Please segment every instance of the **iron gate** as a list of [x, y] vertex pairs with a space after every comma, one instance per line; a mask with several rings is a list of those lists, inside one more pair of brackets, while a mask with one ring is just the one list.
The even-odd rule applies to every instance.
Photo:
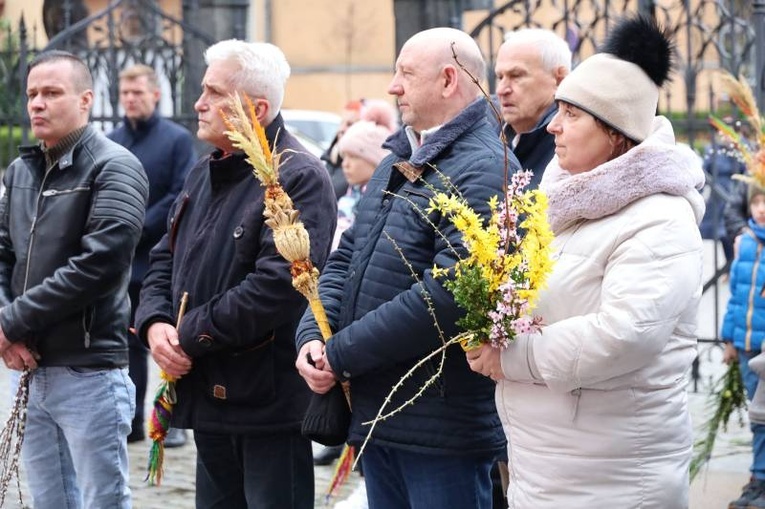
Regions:
[[119, 110], [118, 75], [121, 69], [134, 63], [143, 63], [154, 68], [158, 75], [162, 93], [158, 108], [162, 114], [195, 131], [196, 127], [196, 115], [193, 109], [193, 102], [199, 95], [204, 66], [202, 59], [202, 51], [214, 42], [212, 38], [200, 30], [166, 13], [152, 0], [113, 0], [101, 11], [82, 17], [79, 4], [71, 0], [64, 0], [53, 4], [58, 10], [54, 21], [46, 20], [46, 30], [48, 22], [60, 24], [60, 29], [43, 48], [36, 44], [37, 28], [29, 30], [22, 18], [16, 27], [6, 25], [0, 39], [0, 138], [0, 167], [5, 167], [15, 155], [17, 144], [29, 142], [28, 121], [24, 105], [25, 99], [23, 90], [28, 62], [39, 52], [51, 49], [63, 49], [76, 54], [85, 60], [94, 77], [94, 102], [91, 119], [106, 132], [120, 121]]

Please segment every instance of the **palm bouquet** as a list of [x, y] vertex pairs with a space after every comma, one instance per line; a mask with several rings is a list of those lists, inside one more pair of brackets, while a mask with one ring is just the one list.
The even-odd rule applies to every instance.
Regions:
[[[310, 240], [308, 231], [299, 219], [300, 214], [279, 181], [279, 168], [285, 154], [271, 150], [263, 127], [258, 120], [253, 103], [248, 96], [235, 93], [229, 97], [228, 112], [221, 115], [227, 128], [226, 135], [235, 147], [243, 151], [255, 177], [266, 189], [264, 203], [265, 224], [271, 228], [277, 252], [289, 262], [293, 287], [306, 298], [324, 340], [328, 342], [333, 334], [318, 292], [319, 271], [310, 260]], [[344, 382], [323, 395], [313, 394], [303, 422], [301, 432], [305, 438], [327, 445], [339, 445], [345, 442], [350, 421], [350, 391], [348, 382]], [[345, 446], [329, 489], [328, 498], [336, 491], [350, 472], [350, 465], [353, 461], [353, 449]]]
[[[421, 215], [448, 244], [445, 236], [429, 218], [433, 212], [441, 213], [461, 234], [461, 246], [449, 245], [457, 259], [456, 263], [448, 267], [432, 267], [433, 277], [440, 278], [464, 314], [456, 323], [462, 331], [449, 340], [444, 337], [427, 293], [423, 293], [443, 345], [418, 361], [391, 389], [374, 420], [364, 423], [371, 426], [358, 455], [362, 455], [377, 423], [391, 417], [415, 401], [441, 374], [447, 349], [457, 343], [466, 351], [488, 344], [496, 348], [506, 347], [517, 335], [539, 331], [542, 318], [533, 315], [534, 307], [552, 269], [551, 245], [553, 237], [547, 218], [547, 197], [541, 190], [526, 190], [532, 175], [531, 171], [521, 171], [510, 176], [503, 201], [495, 196], [489, 202], [490, 215], [487, 221], [481, 217], [453, 187], [446, 181], [447, 192], [435, 190], [426, 210], [419, 210]], [[392, 410], [387, 409], [394, 395], [414, 373], [430, 360], [440, 355], [439, 368], [411, 398]], [[418, 275], [412, 272], [414, 279], [419, 281]], [[389, 236], [389, 240], [395, 244], [395, 240]]]
[[737, 79], [727, 73], [722, 75], [722, 83], [734, 103], [738, 108], [753, 131], [753, 139], [747, 139], [742, 133], [737, 131], [716, 116], [710, 114], [710, 123], [722, 136], [732, 143], [735, 155], [745, 164], [747, 171], [745, 175], [733, 175], [734, 179], [742, 180], [748, 184], [754, 184], [765, 189], [765, 119], [758, 110], [754, 94], [749, 84], [742, 75]]
[[442, 212], [461, 234], [466, 252], [451, 269], [433, 268], [434, 277], [443, 277], [445, 286], [452, 294], [456, 302], [465, 313], [456, 323], [464, 331], [452, 340], [460, 343], [466, 351], [488, 343], [495, 347], [505, 347], [519, 334], [534, 332], [539, 329], [542, 320], [532, 314], [539, 292], [544, 286], [552, 267], [550, 247], [553, 236], [546, 218], [547, 199], [540, 190], [526, 190], [531, 178], [531, 171], [517, 172], [512, 176], [502, 203], [496, 197], [489, 202], [491, 214], [487, 224], [460, 198], [452, 194], [436, 193], [427, 212]]

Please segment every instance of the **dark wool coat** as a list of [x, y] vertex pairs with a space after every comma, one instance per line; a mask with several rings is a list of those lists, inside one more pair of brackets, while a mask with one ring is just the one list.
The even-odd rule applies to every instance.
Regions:
[[[534, 173], [528, 189], [536, 189], [540, 183], [546, 167], [555, 154], [555, 137], [547, 131], [547, 126], [558, 111], [557, 103], [553, 103], [544, 114], [532, 131], [522, 134], [517, 145], [513, 150], [523, 170], [530, 170]], [[510, 144], [515, 134], [509, 125], [505, 125], [505, 133], [508, 144]]]
[[[158, 321], [174, 324], [182, 292], [189, 293], [188, 307], [179, 330], [181, 348], [194, 359], [192, 370], [177, 382], [177, 402], [173, 415], [172, 426], [219, 433], [260, 433], [293, 432], [299, 429], [309, 397], [309, 389], [295, 368], [296, 351], [294, 341], [295, 329], [307, 302], [291, 285], [290, 265], [276, 252], [272, 231], [264, 222], [264, 188], [255, 177], [241, 153], [225, 155], [217, 151], [203, 159], [192, 169], [181, 193], [171, 209], [167, 233], [151, 253], [151, 265], [142, 289], [136, 320], [139, 337], [145, 342], [148, 326]], [[310, 155], [284, 127], [279, 115], [267, 128], [266, 133], [272, 145], [278, 131], [277, 152], [288, 150], [280, 168], [280, 183], [293, 201], [310, 235], [312, 260], [317, 267], [322, 268], [329, 252], [336, 221], [336, 203], [328, 175], [319, 159]]]

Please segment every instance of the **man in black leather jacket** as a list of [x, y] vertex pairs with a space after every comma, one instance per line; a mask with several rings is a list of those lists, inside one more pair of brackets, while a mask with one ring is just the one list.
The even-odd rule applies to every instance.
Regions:
[[130, 306], [127, 293], [132, 257], [141, 232], [148, 189], [147, 178], [138, 160], [127, 150], [105, 138], [87, 123], [93, 99], [92, 78], [83, 61], [68, 52], [55, 51], [39, 54], [29, 66], [27, 81], [28, 111], [33, 132], [40, 144], [20, 148], [20, 157], [13, 161], [4, 176], [6, 192], [0, 204], [0, 349], [6, 366], [15, 370], [34, 369], [30, 386], [23, 454], [35, 508], [86, 507], [130, 507], [126, 438], [134, 410], [134, 388], [128, 377], [127, 329]]
[[[182, 190], [169, 212], [168, 232], [152, 251], [136, 317], [137, 334], [150, 346], [153, 359], [170, 375], [178, 378], [171, 425], [193, 429], [197, 451], [196, 508], [250, 508], [310, 509], [315, 505], [311, 442], [300, 435], [300, 426], [311, 393], [294, 368], [295, 349], [294, 333], [307, 302], [292, 286], [289, 263], [277, 253], [271, 229], [263, 222], [265, 189], [254, 176], [246, 158], [224, 134], [227, 129], [221, 117], [234, 90], [249, 96], [273, 152], [284, 154], [279, 167], [279, 181], [292, 201], [310, 235], [310, 254], [315, 266], [322, 267], [329, 253], [336, 222], [336, 202], [329, 177], [318, 158], [310, 155], [286, 129], [279, 113], [290, 68], [282, 52], [272, 44], [227, 40], [209, 47], [204, 56], [208, 66], [202, 82], [202, 93], [195, 106], [199, 118], [198, 137], [217, 148], [192, 168]], [[188, 307], [178, 330], [175, 326], [182, 293], [188, 292]]]

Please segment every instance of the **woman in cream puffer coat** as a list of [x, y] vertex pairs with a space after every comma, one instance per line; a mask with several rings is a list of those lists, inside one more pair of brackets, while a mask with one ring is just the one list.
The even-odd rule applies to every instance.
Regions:
[[[696, 354], [696, 321], [702, 281], [702, 243], [697, 225], [703, 215], [703, 201], [691, 181], [704, 182], [695, 156], [670, 145], [660, 145], [661, 129], [637, 148], [585, 175], [574, 195], [564, 181], [547, 186], [551, 204], [562, 203], [562, 209], [551, 215], [556, 263], [535, 313], [545, 319], [540, 334], [518, 337], [501, 356], [504, 379], [497, 382], [496, 401], [508, 440], [510, 478], [509, 501], [511, 508], [586, 508], [601, 507], [679, 509], [687, 507], [688, 471], [692, 445], [692, 429], [686, 401], [686, 375]], [[629, 202], [630, 191], [639, 186], [672, 185], [678, 180], [689, 187], [686, 197], [659, 192]], [[562, 174], [555, 159], [545, 175]], [[661, 120], [665, 135], [672, 136], [667, 120]], [[582, 217], [582, 210], [590, 211], [589, 218]]]
[[[689, 150], [675, 145], [671, 125], [664, 117], [654, 117], [650, 104], [634, 115], [635, 101], [597, 103], [590, 95], [591, 91], [626, 83], [646, 94], [657, 89], [637, 65], [622, 66], [613, 55], [592, 56], [560, 84], [556, 97], [561, 108], [548, 129], [556, 136], [556, 157], [547, 168], [541, 185], [549, 200], [548, 216], [555, 238], [553, 245], [555, 264], [534, 314], [543, 318], [541, 332], [519, 335], [504, 351], [487, 346], [466, 355], [472, 368], [497, 380], [496, 402], [507, 438], [510, 476], [508, 499], [510, 508], [523, 509], [617, 507], [621, 509], [685, 509], [688, 504], [688, 470], [692, 449], [692, 430], [686, 397], [686, 375], [696, 354], [696, 320], [702, 284], [702, 241], [697, 227], [705, 210], [699, 190], [705, 181], [698, 158]], [[609, 81], [615, 67], [623, 74]], [[620, 115], [620, 107], [632, 115]]]

